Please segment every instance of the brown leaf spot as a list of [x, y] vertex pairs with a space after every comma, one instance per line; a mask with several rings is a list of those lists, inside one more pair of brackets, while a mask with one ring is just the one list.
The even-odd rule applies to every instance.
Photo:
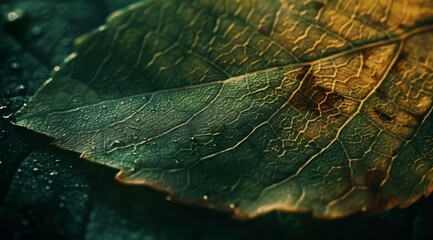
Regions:
[[317, 84], [315, 76], [309, 72], [309, 67], [304, 67], [301, 72], [298, 76], [298, 80], [302, 81], [300, 89], [296, 91], [293, 97], [290, 102], [293, 107], [300, 110], [304, 110], [311, 111], [319, 115], [324, 114], [340, 114], [339, 106], [345, 98], [341, 95], [337, 93], [331, 91]]
[[362, 56], [363, 54], [364, 59], [369, 59], [370, 56], [375, 53], [374, 49], [368, 48], [364, 49], [361, 51]]
[[376, 194], [380, 191], [380, 187], [382, 183], [386, 178], [387, 176], [387, 172], [383, 170], [379, 169], [371, 169], [365, 172], [365, 178], [367, 187], [374, 193]]
[[312, 1], [307, 3], [307, 7], [311, 8], [317, 11], [318, 11], [324, 7], [325, 6], [324, 3], [317, 1]]
[[393, 121], [393, 117], [392, 117], [389, 115], [377, 109], [375, 109], [375, 112], [379, 118], [380, 119], [385, 122], [389, 122]]
[[418, 60], [418, 61], [422, 63], [426, 63], [426, 56], [420, 56]]
[[408, 26], [404, 23], [400, 23], [402, 22], [398, 23], [397, 27], [401, 29], [404, 29]]
[[382, 89], [381, 88], [377, 88], [376, 91], [377, 96], [382, 99], [386, 99], [388, 98], [388, 94]]
[[385, 195], [381, 190], [382, 185], [385, 180], [386, 182], [387, 175], [387, 171], [380, 169], [369, 169], [365, 174], [365, 178], [367, 186], [372, 193], [372, 197], [366, 205], [365, 211], [370, 214], [376, 214], [381, 213], [397, 205], [399, 201], [398, 199], [394, 197], [389, 195]]
[[396, 63], [393, 68], [394, 69], [398, 72], [400, 71], [404, 71], [405, 67], [404, 66], [405, 60], [406, 62], [409, 55], [410, 57], [410, 53], [403, 51], [397, 57]]

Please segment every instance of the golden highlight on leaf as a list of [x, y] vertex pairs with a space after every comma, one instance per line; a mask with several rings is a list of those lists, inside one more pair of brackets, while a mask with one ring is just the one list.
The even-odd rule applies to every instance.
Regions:
[[75, 52], [17, 115], [17, 124], [54, 138], [54, 145], [80, 153], [83, 158], [118, 169], [117, 180], [127, 183], [147, 185], [168, 192], [171, 198], [229, 211], [239, 218], [250, 218], [273, 210], [312, 211], [315, 216], [327, 218], [343, 217], [356, 212], [377, 213], [396, 206], [408, 206], [422, 196], [430, 194], [433, 188], [433, 118], [432, 114], [433, 80], [433, 2], [425, 0], [344, 1], [244, 0], [240, 1], [206, 0], [150, 0], [133, 5], [112, 15], [104, 26], [78, 39]]

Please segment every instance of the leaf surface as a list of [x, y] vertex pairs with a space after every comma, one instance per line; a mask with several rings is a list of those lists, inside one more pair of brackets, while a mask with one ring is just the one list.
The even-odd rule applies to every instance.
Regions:
[[317, 1], [172, 1], [145, 1], [113, 14], [105, 25], [77, 40], [76, 53], [72, 54], [30, 102], [17, 116], [17, 124], [53, 137], [55, 145], [81, 153], [82, 157], [121, 170], [116, 177], [122, 182], [148, 185], [168, 192], [175, 198], [233, 212], [237, 217], [251, 217], [273, 210], [303, 211], [310, 210], [317, 216], [332, 218], [344, 216], [358, 211], [371, 212], [383, 211], [397, 205], [406, 206], [432, 191], [433, 127], [431, 111], [433, 89], [431, 44], [433, 40], [433, 3], [426, 1], [383, 2]]

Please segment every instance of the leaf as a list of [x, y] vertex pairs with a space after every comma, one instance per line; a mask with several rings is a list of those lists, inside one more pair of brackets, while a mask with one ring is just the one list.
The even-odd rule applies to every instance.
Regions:
[[112, 15], [107, 24], [77, 40], [76, 50], [55, 73], [34, 98], [17, 116], [17, 124], [55, 138], [54, 144], [65, 149], [79, 152], [83, 158], [121, 170], [117, 177], [121, 182], [148, 185], [170, 193], [171, 197], [233, 212], [236, 217], [254, 217], [272, 210], [302, 211], [311, 210], [316, 216], [334, 218], [360, 211], [372, 213], [386, 210], [395, 206], [407, 206], [432, 190], [433, 129], [432, 115], [432, 81], [433, 4], [428, 1], [393, 2], [379, 3], [374, 1], [361, 3], [313, 1], [251, 1], [229, 2], [200, 0], [190, 1], [144, 1]]
[[[95, 16], [104, 17], [106, 9], [111, 9], [127, 2], [123, 0], [96, 1], [42, 0], [35, 1], [23, 0], [7, 0], [0, 7], [1, 14], [18, 8], [29, 14], [31, 20], [23, 35], [19, 37], [0, 31], [0, 48], [0, 90], [0, 112], [5, 118], [0, 118], [0, 178], [0, 239], [48, 239], [91, 239], [103, 237], [113, 239], [124, 238], [133, 239], [152, 238], [175, 239], [207, 238], [242, 239], [308, 239], [331, 236], [335, 239], [345, 239], [356, 236], [360, 239], [379, 238], [429, 239], [432, 210], [431, 197], [403, 210], [394, 210], [374, 217], [364, 217], [357, 215], [337, 221], [326, 221], [311, 218], [309, 214], [287, 214], [281, 213], [271, 214], [249, 221], [238, 221], [230, 219], [227, 215], [201, 209], [164, 202], [165, 196], [140, 186], [126, 186], [113, 181], [113, 170], [85, 161], [80, 161], [77, 155], [48, 147], [50, 140], [10, 124], [12, 118], [11, 113], [21, 106], [40, 84], [47, 69], [41, 62], [51, 62], [55, 65], [69, 50], [69, 46], [59, 39], [70, 39], [96, 25]], [[37, 26], [43, 26], [41, 35], [34, 36], [34, 26], [38, 30]], [[54, 53], [40, 46], [48, 46], [55, 49]], [[79, 23], [75, 22], [77, 18], [82, 19]]]

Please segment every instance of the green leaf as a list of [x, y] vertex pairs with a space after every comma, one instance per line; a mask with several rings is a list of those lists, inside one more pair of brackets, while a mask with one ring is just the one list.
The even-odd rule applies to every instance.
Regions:
[[190, 1], [145, 1], [113, 14], [105, 25], [77, 40], [76, 50], [54, 74], [33, 99], [17, 116], [17, 124], [55, 138], [54, 145], [80, 153], [83, 158], [121, 170], [116, 179], [126, 183], [147, 185], [168, 192], [172, 198], [233, 212], [236, 217], [254, 217], [272, 210], [304, 211], [310, 210], [317, 216], [329, 218], [341, 217], [359, 211], [372, 213], [386, 210], [397, 205], [406, 206], [432, 191], [433, 129], [432, 110], [433, 80], [432, 75], [433, 5], [430, 1], [388, 2], [365, 1], [361, 3], [316, 1], [218, 1], [200, 0]]
[[95, 27], [109, 11], [134, 0], [73, 0], [5, 0], [0, 9], [4, 16], [10, 11], [18, 8], [23, 10], [29, 18], [29, 25], [21, 31], [23, 35], [17, 36], [0, 31], [0, 77], [0, 113], [3, 117], [0, 121], [0, 192], [2, 200], [0, 204], [0, 239], [52, 239], [91, 239], [103, 237], [113, 239], [140, 239], [144, 238], [167, 239], [307, 239], [322, 238], [330, 235], [335, 239], [353, 238], [358, 239], [378, 238], [411, 239], [430, 239], [432, 208], [431, 197], [403, 210], [396, 209], [377, 216], [367, 217], [357, 215], [334, 221], [326, 221], [311, 218], [310, 214], [299, 214], [273, 213], [248, 221], [233, 220], [226, 214], [164, 201], [164, 195], [140, 186], [127, 186], [113, 180], [116, 171], [87, 161], [79, 160], [77, 155], [48, 146], [51, 140], [9, 124], [12, 119], [11, 112], [15, 112], [34, 92], [46, 75], [46, 66], [41, 62], [51, 62], [56, 65], [70, 51], [70, 44], [65, 44], [65, 39], [72, 39], [91, 28]]

